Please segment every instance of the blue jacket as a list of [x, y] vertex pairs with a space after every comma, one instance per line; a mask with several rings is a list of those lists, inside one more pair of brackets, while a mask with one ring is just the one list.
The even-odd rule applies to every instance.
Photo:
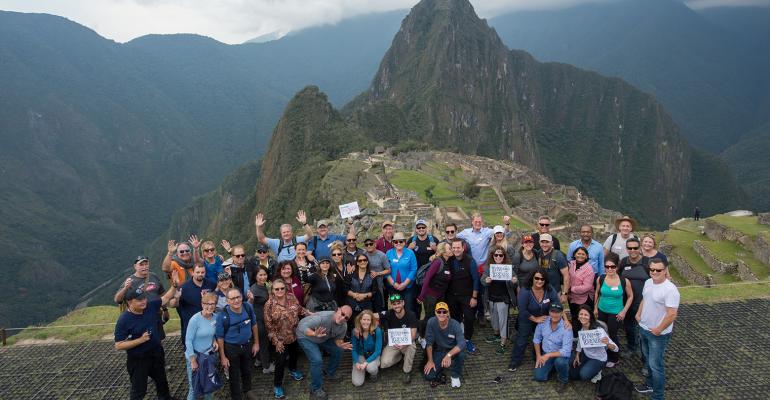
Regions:
[[[397, 255], [395, 248], [387, 251], [386, 255], [391, 266], [391, 277], [395, 283], [403, 282], [407, 279], [411, 280], [407, 287], [408, 288], [413, 286], [417, 269], [417, 259], [412, 249], [404, 248], [400, 259]], [[400, 281], [396, 278], [400, 275]]]

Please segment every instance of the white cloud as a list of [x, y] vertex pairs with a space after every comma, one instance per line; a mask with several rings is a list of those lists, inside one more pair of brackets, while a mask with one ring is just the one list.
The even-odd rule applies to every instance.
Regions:
[[731, 7], [754, 6], [770, 6], [770, 0], [688, 0], [686, 2], [687, 6], [696, 10], [717, 7]]
[[[0, 9], [13, 11], [49, 13], [62, 16], [89, 27], [106, 37], [120, 42], [124, 42], [149, 33], [195, 33], [211, 37], [227, 43], [240, 43], [251, 38], [272, 33], [285, 34], [291, 31], [318, 25], [336, 23], [345, 18], [368, 13], [411, 8], [418, 0], [34, 0], [0, 0]], [[471, 0], [480, 17], [489, 18], [510, 10], [561, 8], [581, 3], [618, 0]], [[770, 0], [689, 0], [698, 7], [712, 3], [768, 3]]]

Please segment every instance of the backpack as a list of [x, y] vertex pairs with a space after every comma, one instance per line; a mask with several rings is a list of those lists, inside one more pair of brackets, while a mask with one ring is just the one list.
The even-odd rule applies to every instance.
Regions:
[[[617, 239], [618, 235], [619, 234], [615, 233], [612, 236], [612, 240], [609, 249], [609, 251], [612, 251], [613, 246]], [[629, 238], [637, 238], [635, 237], [637, 236], [632, 233]]]
[[[292, 235], [291, 244], [287, 245], [284, 244], [284, 240], [283, 239], [279, 239], [279, 246], [276, 253], [275, 257], [280, 257], [280, 253], [284, 248], [295, 247], [297, 243], [296, 238]], [[317, 236], [316, 238], [316, 244], [317, 242]]]
[[426, 273], [432, 263], [433, 262], [429, 262], [419, 267], [415, 275], [415, 279], [414, 283], [419, 286], [423, 285]]
[[222, 387], [224, 383], [218, 371], [217, 364], [217, 354], [201, 353], [196, 352], [197, 356], [198, 368], [193, 374], [193, 390], [196, 395], [201, 395], [213, 393]]
[[623, 372], [616, 372], [615, 373], [608, 375], [602, 377], [597, 387], [596, 394], [596, 400], [628, 400], [632, 399], [632, 394], [634, 390], [633, 384]]
[[[431, 243], [437, 243], [437, 242], [432, 235], [432, 234], [429, 233], [427, 238], [430, 244]], [[416, 242], [417, 238], [417, 236], [415, 233], [410, 239], [410, 243], [412, 243]]]
[[[224, 331], [223, 338], [227, 335], [229, 328], [235, 324], [230, 324], [230, 317], [229, 319], [230, 311], [230, 306], [228, 305], [224, 307], [222, 321]], [[256, 316], [254, 312], [253, 307], [249, 304], [244, 302], [243, 307], [246, 311], [249, 317], [252, 321], [256, 321]], [[244, 321], [239, 321], [240, 323]]]

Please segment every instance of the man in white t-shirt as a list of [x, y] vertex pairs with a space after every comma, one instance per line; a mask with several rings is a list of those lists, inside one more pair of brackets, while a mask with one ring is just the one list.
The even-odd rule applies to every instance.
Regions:
[[617, 254], [621, 260], [629, 255], [626, 248], [626, 240], [636, 235], [632, 234], [636, 227], [636, 223], [634, 219], [628, 216], [623, 216], [615, 221], [616, 233], [609, 235], [603, 246], [605, 257], [608, 252], [613, 252]]
[[636, 314], [636, 319], [639, 323], [640, 333], [641, 350], [645, 360], [645, 367], [648, 372], [645, 383], [635, 386], [638, 393], [652, 393], [652, 399], [660, 400], [664, 398], [665, 379], [664, 360], [664, 353], [672, 335], [673, 324], [677, 316], [680, 299], [679, 291], [673, 283], [666, 278], [666, 266], [660, 258], [652, 258], [649, 264], [651, 279], [646, 281], [643, 290], [643, 299]]

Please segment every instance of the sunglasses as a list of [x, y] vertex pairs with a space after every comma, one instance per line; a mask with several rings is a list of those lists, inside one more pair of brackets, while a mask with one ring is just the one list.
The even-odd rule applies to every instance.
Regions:
[[613, 264], [605, 264], [605, 268], [609, 269], [613, 269], [617, 268], [617, 265]]
[[495, 257], [503, 257], [506, 255], [502, 254], [498, 254], [496, 253], [492, 255]]
[[268, 252], [264, 250], [258, 250], [257, 253], [260, 254], [265, 254]]
[[332, 253], [332, 256], [336, 257], [337, 256], [342, 256], [342, 253]]
[[637, 247], [627, 247], [626, 246], [627, 250], [639, 250], [639, 249], [638, 245]]
[[533, 279], [536, 281], [545, 281], [545, 279], [541, 277], [534, 277]]
[[233, 257], [236, 258], [241, 258], [245, 257], [245, 254], [239, 254], [235, 255], [234, 253]]
[[436, 310], [435, 313], [438, 314], [446, 314], [449, 312], [445, 310]]
[[663, 269], [658, 269], [650, 268], [650, 270], [649, 268], [650, 272], [662, 272], [665, 270]]
[[542, 227], [546, 227], [550, 226], [550, 223], [540, 223], [538, 224]]
[[393, 302], [399, 301], [403, 301], [403, 299], [399, 296], [401, 295], [391, 295], [389, 298], [390, 301]]
[[457, 231], [453, 230], [448, 230], [446, 231], [445, 232], [445, 233], [449, 234], [453, 234]]
[[372, 246], [375, 244], [372, 242], [365, 242], [364, 245], [368, 247], [368, 246]]
[[275, 287], [274, 286], [273, 291], [285, 291], [286, 289], [286, 287]]
[[236, 297], [228, 297], [228, 300], [235, 301], [241, 300], [242, 298], [242, 296], [238, 296]]
[[428, 227], [424, 226], [417, 226], [416, 229], [425, 229]]
[[346, 321], [350, 319], [351, 317], [351, 315], [347, 315], [343, 313], [342, 315], [344, 320], [346, 320]]
[[405, 240], [394, 240], [393, 243], [396, 244], [401, 244], [405, 243]]
[[184, 254], [189, 253], [192, 251], [188, 249], [181, 249], [179, 250], [178, 251], [179, 254]]
[[347, 239], [347, 242], [355, 242], [358, 240], [356, 239]]
[[213, 248], [206, 248], [208, 249], [203, 249], [204, 252], [213, 252], [216, 250]]
[[355, 261], [357, 261], [357, 263], [365, 263], [369, 261], [366, 259], [359, 259]]

